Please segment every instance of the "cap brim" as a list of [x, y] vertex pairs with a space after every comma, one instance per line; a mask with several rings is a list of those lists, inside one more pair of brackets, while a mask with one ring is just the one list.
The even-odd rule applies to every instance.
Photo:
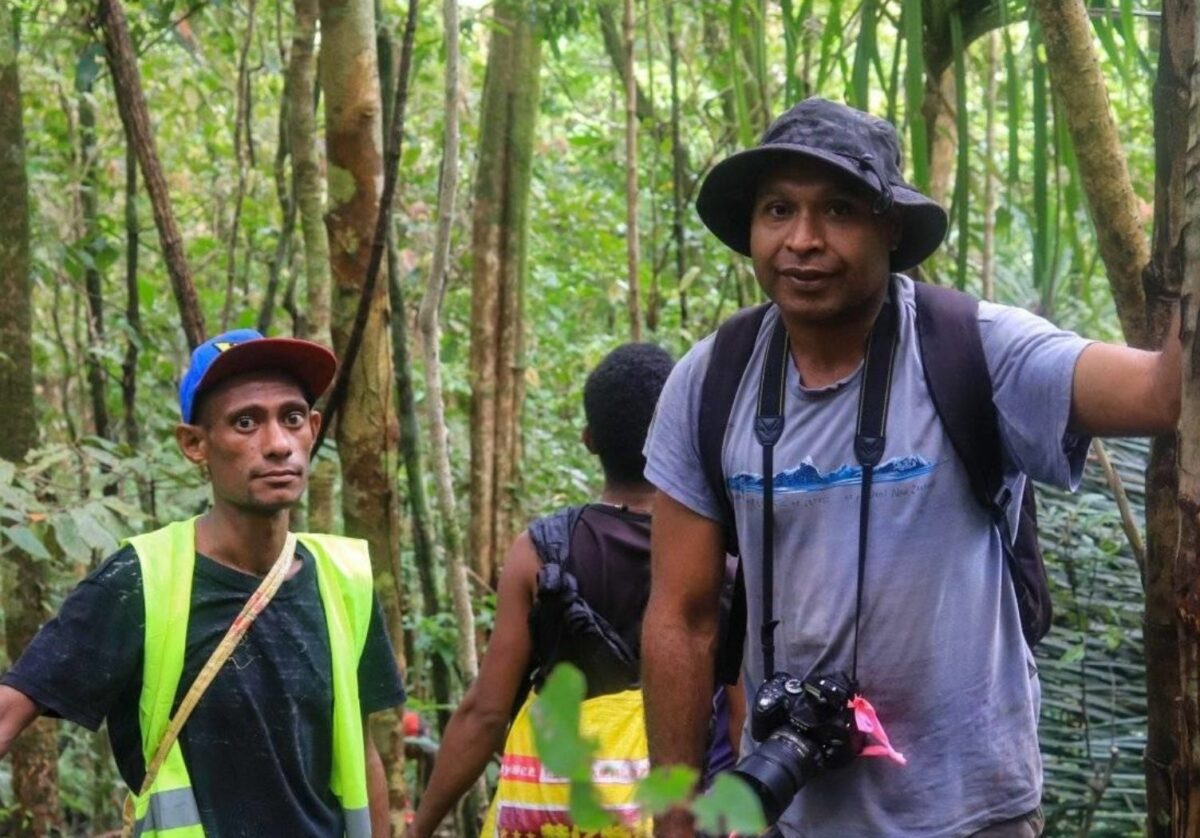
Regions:
[[294, 378], [300, 383], [310, 403], [314, 403], [326, 391], [333, 379], [338, 367], [336, 356], [329, 349], [314, 342], [288, 338], [263, 338], [243, 342], [228, 348], [214, 360], [196, 387], [196, 395], [209, 391], [225, 380], [248, 373], [262, 371], [280, 372]]
[[[702, 184], [697, 198], [696, 207], [702, 221], [723, 243], [742, 255], [750, 256], [750, 219], [759, 186], [764, 176], [790, 161], [806, 159], [824, 164], [873, 189], [872, 185], [863, 179], [862, 171], [846, 158], [819, 150], [781, 144], [766, 144], [736, 153], [717, 164], [709, 173]], [[893, 271], [902, 271], [918, 265], [941, 245], [949, 224], [945, 210], [931, 199], [910, 186], [893, 184], [894, 206], [900, 217], [902, 230], [899, 246], [892, 254], [890, 266]]]

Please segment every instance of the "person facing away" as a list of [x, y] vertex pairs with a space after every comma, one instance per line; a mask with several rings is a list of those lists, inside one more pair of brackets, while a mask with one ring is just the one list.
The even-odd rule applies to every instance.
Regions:
[[[809, 98], [777, 118], [756, 147], [723, 159], [705, 178], [696, 205], [702, 221], [733, 251], [750, 257], [757, 280], [770, 301], [734, 401], [720, 454], [725, 491], [741, 547], [748, 613], [743, 675], [748, 701], [775, 672], [797, 677], [850, 670], [857, 653], [857, 682], [908, 764], [860, 757], [812, 779], [796, 795], [778, 824], [786, 836], [873, 836], [934, 838], [1039, 835], [1042, 774], [1037, 735], [1040, 695], [1036, 664], [1022, 633], [1017, 601], [996, 522], [977, 501], [928, 390], [915, 329], [915, 282], [898, 272], [916, 267], [940, 245], [947, 226], [945, 210], [901, 180], [899, 145], [893, 125], [845, 105]], [[643, 683], [651, 763], [698, 765], [702, 752], [717, 626], [717, 601], [728, 518], [704, 474], [698, 435], [702, 384], [709, 366], [728, 361], [712, 355], [713, 336], [696, 344], [676, 366], [663, 392], [646, 447], [646, 476], [656, 487], [651, 593], [642, 638]], [[1161, 353], [1086, 341], [1020, 309], [979, 302], [977, 319], [996, 407], [1007, 483], [1018, 499], [1028, 479], [1076, 487], [1091, 436], [1153, 434], [1171, 430], [1178, 418], [1180, 394], [1180, 345], [1173, 332]], [[885, 306], [893, 306], [898, 337], [892, 365], [885, 444], [871, 501], [869, 545], [859, 577], [859, 530], [863, 472], [854, 447], [866, 341]], [[780, 321], [785, 334], [782, 430], [768, 475], [754, 428], [759, 381], [770, 336]], [[764, 614], [763, 493], [767, 479], [773, 488], [775, 671], [765, 672], [758, 631]], [[693, 835], [691, 818], [679, 809], [655, 821], [658, 835]], [[746, 737], [743, 754], [759, 745]]]
[[[143, 836], [366, 836], [388, 834], [387, 788], [382, 765], [368, 732], [368, 715], [404, 702], [405, 695], [374, 592], [366, 543], [328, 535], [299, 534], [293, 556], [286, 556], [290, 511], [306, 490], [311, 449], [322, 418], [311, 406], [327, 387], [337, 367], [333, 353], [318, 344], [238, 330], [211, 339], [195, 350], [180, 385], [181, 422], [174, 433], [183, 457], [205, 470], [212, 490], [212, 505], [204, 514], [131, 539], [78, 585], [0, 681], [0, 755], [39, 714], [61, 717], [95, 730], [106, 720], [117, 768], [136, 798], [134, 833]], [[137, 795], [164, 730], [200, 671], [277, 559], [289, 563], [281, 585], [204, 692], [148, 794]]]
[[[532, 741], [529, 715], [532, 698], [523, 694], [532, 685], [535, 694], [556, 662], [569, 661], [580, 668], [588, 682], [588, 698], [583, 707], [584, 732], [598, 713], [606, 714], [606, 729], [595, 731], [610, 772], [619, 765], [629, 797], [604, 801], [635, 832], [641, 819], [632, 804], [632, 781], [648, 771], [638, 680], [639, 631], [648, 593], [650, 523], [655, 489], [644, 479], [642, 447], [660, 391], [674, 363], [667, 352], [652, 343], [630, 343], [612, 350], [588, 376], [583, 395], [586, 422], [581, 441], [600, 460], [605, 480], [598, 501], [562, 510], [533, 523], [511, 546], [499, 580], [495, 626], [479, 674], [448, 723], [430, 779], [416, 811], [410, 835], [429, 838], [452, 807], [480, 777], [494, 753], [502, 752], [500, 784], [485, 826], [485, 835], [539, 834], [545, 826], [568, 826], [563, 784], [537, 784], [541, 769]], [[597, 640], [597, 623], [609, 630], [607, 640]], [[572, 625], [587, 624], [587, 630], [567, 628], [566, 611]]]

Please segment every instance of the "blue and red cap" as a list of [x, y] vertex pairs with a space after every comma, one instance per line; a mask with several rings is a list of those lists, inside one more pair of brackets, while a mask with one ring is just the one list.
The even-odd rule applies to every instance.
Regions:
[[280, 372], [295, 378], [302, 387], [310, 404], [314, 403], [327, 389], [337, 371], [337, 359], [330, 350], [314, 342], [288, 338], [267, 338], [253, 329], [238, 329], [210, 338], [192, 352], [189, 365], [180, 383], [179, 396], [182, 420], [191, 424], [198, 396], [223, 381], [235, 376], [257, 371]]

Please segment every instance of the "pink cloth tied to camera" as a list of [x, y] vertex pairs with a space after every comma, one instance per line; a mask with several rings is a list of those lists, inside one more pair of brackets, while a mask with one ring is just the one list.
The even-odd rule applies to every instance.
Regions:
[[864, 756], [876, 756], [889, 758], [901, 765], [906, 765], [907, 761], [903, 754], [893, 748], [873, 706], [866, 698], [860, 695], [856, 695], [849, 703], [849, 707], [854, 711], [856, 724], [859, 730], [876, 743], [867, 745], [860, 754]]

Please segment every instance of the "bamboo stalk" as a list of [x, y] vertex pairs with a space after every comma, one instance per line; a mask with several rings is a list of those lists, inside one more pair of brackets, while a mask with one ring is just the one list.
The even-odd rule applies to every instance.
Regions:
[[981, 295], [984, 300], [995, 300], [995, 236], [997, 205], [994, 163], [995, 153], [995, 133], [996, 99], [998, 85], [997, 74], [997, 34], [991, 31], [986, 38], [985, 71], [985, 105], [986, 111], [984, 145], [984, 217], [981, 274]]

